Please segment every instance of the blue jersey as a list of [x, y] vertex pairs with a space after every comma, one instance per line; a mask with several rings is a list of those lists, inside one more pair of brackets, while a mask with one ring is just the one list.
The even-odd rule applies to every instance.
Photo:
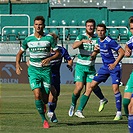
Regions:
[[100, 52], [104, 66], [108, 66], [110, 64], [114, 63], [116, 59], [118, 56], [118, 51], [121, 47], [116, 41], [111, 38], [107, 36], [101, 43], [100, 39], [98, 39], [98, 43], [100, 48]]
[[[61, 56], [58, 58], [54, 60], [53, 60], [50, 62], [51, 64], [52, 76], [59, 76], [60, 74], [60, 68], [62, 61], [63, 58], [68, 61], [69, 60], [71, 60], [71, 58], [69, 54], [68, 53], [68, 52], [64, 47], [58, 46], [58, 50], [60, 51]], [[51, 56], [55, 54], [55, 52], [51, 52]]]
[[[63, 47], [58, 46], [58, 48], [60, 52], [61, 56], [60, 57], [56, 59], [51, 61], [51, 65], [52, 77], [52, 83], [51, 83], [55, 88], [57, 92], [57, 96], [59, 96], [60, 92], [60, 68], [62, 61], [63, 58], [68, 61], [68, 60], [72, 60], [71, 59], [70, 55], [69, 55], [67, 50]], [[54, 52], [51, 52], [51, 56], [55, 54]]]
[[131, 49], [132, 51], [133, 47], [133, 35], [128, 42], [125, 43], [128, 45], [129, 49]]

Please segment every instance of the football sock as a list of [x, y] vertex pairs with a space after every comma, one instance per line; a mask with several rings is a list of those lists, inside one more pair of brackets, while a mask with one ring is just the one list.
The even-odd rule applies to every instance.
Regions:
[[133, 115], [129, 115], [128, 118], [128, 125], [129, 133], [133, 133]]
[[104, 99], [103, 93], [102, 92], [99, 86], [96, 86], [98, 87], [93, 90], [93, 91], [96, 96], [101, 100]]
[[121, 106], [122, 100], [121, 93], [119, 92], [115, 94], [116, 105], [117, 111], [121, 111], [121, 108], [122, 104]]
[[82, 111], [87, 103], [87, 102], [89, 98], [89, 97], [83, 94], [80, 99], [80, 102], [77, 110], [80, 111]]
[[42, 101], [43, 100], [35, 100], [35, 104], [38, 111], [42, 119], [42, 121], [43, 123], [45, 119], [46, 121], [44, 110], [44, 105]]
[[50, 102], [48, 102], [49, 112], [54, 112], [54, 111], [56, 107], [56, 103]]
[[76, 106], [77, 101], [80, 95], [76, 95], [72, 94], [72, 105], [75, 106]]
[[123, 105], [125, 114], [128, 118], [128, 106], [130, 102], [130, 99], [124, 98], [123, 99]]

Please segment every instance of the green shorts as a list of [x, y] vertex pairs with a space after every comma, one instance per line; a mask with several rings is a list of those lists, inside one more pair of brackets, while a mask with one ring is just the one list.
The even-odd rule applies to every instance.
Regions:
[[50, 87], [51, 83], [51, 70], [50, 66], [40, 67], [42, 68], [38, 67], [30, 66], [28, 68], [28, 76], [31, 89], [33, 90], [37, 88], [44, 89], [45, 87], [45, 90], [48, 94], [49, 92], [49, 90], [51, 86]]
[[75, 70], [75, 83], [76, 81], [81, 82], [85, 82], [83, 83], [88, 82], [92, 82], [93, 79], [96, 73], [95, 67], [93, 66], [88, 66], [77, 64], [76, 63]]
[[130, 78], [129, 78], [124, 91], [125, 92], [133, 93], [133, 71], [130, 75]]

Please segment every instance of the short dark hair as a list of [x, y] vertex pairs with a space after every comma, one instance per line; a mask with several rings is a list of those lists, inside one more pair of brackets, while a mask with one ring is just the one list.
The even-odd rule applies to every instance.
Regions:
[[94, 27], [96, 26], [96, 23], [94, 19], [89, 19], [85, 22], [85, 26], [87, 23], [93, 23]]
[[129, 24], [132, 23], [133, 23], [133, 16], [130, 16], [129, 19]]
[[43, 23], [44, 25], [45, 21], [45, 20], [43, 16], [36, 16], [34, 20], [34, 22], [37, 20], [41, 20]]
[[106, 25], [102, 23], [101, 23], [96, 26], [98, 27], [103, 27], [106, 32]]

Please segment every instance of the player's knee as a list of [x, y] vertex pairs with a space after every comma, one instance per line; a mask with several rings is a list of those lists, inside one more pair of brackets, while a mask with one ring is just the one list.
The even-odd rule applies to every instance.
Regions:
[[129, 106], [128, 104], [128, 110], [130, 115], [133, 115], [133, 102], [130, 102]]

